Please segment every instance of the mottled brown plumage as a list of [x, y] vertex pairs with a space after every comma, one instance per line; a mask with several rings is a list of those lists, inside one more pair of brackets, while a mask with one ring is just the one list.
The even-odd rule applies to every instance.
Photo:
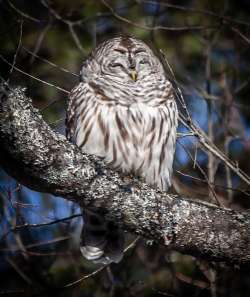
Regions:
[[[146, 182], [163, 190], [167, 190], [171, 184], [172, 165], [175, 149], [176, 133], [178, 113], [172, 85], [166, 77], [162, 65], [159, 60], [145, 43], [132, 37], [123, 36], [108, 40], [97, 47], [90, 55], [84, 63], [81, 70], [81, 81], [70, 93], [67, 115], [67, 135], [70, 140], [76, 143], [84, 152], [97, 155], [103, 158], [111, 167], [127, 173], [133, 173], [144, 178]], [[109, 231], [110, 223], [106, 222], [96, 214], [86, 214], [85, 219], [82, 253], [89, 259], [106, 263], [113, 261], [119, 261], [121, 257], [122, 237], [112, 223], [112, 232]]]

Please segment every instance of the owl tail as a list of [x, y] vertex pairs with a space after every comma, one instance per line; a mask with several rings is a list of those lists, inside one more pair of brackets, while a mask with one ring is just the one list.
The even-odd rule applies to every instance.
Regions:
[[118, 263], [123, 257], [124, 235], [121, 229], [116, 225], [112, 222], [107, 222], [102, 215], [92, 212], [88, 210], [84, 210], [83, 216], [84, 222], [81, 237], [80, 250], [82, 254], [85, 258], [94, 262], [95, 263], [109, 264], [112, 262]]

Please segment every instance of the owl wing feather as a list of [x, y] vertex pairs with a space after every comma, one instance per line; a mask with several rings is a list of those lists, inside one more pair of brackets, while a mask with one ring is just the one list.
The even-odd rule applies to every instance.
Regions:
[[76, 141], [76, 137], [77, 123], [79, 115], [78, 109], [84, 100], [86, 96], [87, 91], [86, 88], [86, 83], [80, 83], [74, 87], [71, 91], [68, 98], [68, 104], [66, 114], [66, 122], [65, 120], [66, 128], [66, 136], [69, 141], [75, 143]]

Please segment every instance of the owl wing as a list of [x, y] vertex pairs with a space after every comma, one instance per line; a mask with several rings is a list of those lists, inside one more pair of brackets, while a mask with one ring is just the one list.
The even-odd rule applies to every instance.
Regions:
[[66, 113], [66, 122], [65, 120], [66, 128], [66, 136], [68, 140], [74, 143], [75, 143], [77, 132], [77, 121], [80, 115], [79, 109], [86, 97], [87, 91], [87, 87], [86, 83], [82, 82], [79, 83], [79, 84], [72, 89], [69, 95], [68, 100], [68, 105]]
[[68, 100], [66, 114], [66, 118], [65, 122], [66, 128], [66, 136], [69, 141], [73, 142], [73, 138], [76, 127], [76, 103], [75, 105], [76, 97], [76, 93], [78, 86], [78, 84], [76, 87], [72, 89], [69, 95]]
[[68, 140], [74, 143], [75, 143], [77, 124], [77, 120], [79, 116], [79, 108], [86, 97], [88, 79], [91, 75], [87, 67], [87, 61], [88, 60], [84, 61], [81, 67], [80, 76], [80, 83], [73, 88], [70, 93], [68, 98], [66, 116], [65, 124], [66, 126], [66, 136]]

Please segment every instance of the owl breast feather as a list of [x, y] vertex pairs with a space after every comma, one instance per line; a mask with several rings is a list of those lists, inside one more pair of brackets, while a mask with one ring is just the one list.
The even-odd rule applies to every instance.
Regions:
[[161, 189], [167, 190], [171, 183], [172, 166], [175, 147], [177, 119], [177, 111], [175, 103], [170, 100], [160, 106], [154, 107], [142, 102], [136, 102], [136, 100], [129, 104], [122, 105], [116, 104], [103, 104], [96, 100], [97, 94], [93, 93], [88, 100], [83, 100], [83, 106], [84, 113], [78, 117], [75, 139], [77, 144], [84, 152], [100, 156], [113, 168], [120, 170], [126, 173], [132, 173], [144, 177], [146, 182], [152, 185], [155, 185]]

